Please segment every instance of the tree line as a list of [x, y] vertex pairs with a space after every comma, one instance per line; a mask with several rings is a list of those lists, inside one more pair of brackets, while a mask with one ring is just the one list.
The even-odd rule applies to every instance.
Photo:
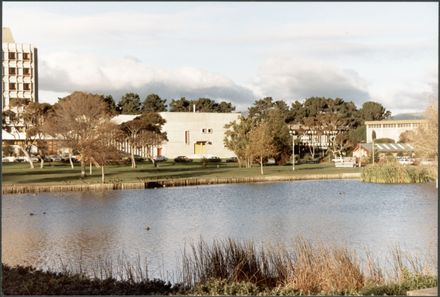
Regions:
[[25, 99], [15, 99], [10, 101], [10, 109], [3, 111], [2, 128], [21, 140], [16, 142], [19, 148], [27, 158], [31, 168], [35, 168], [30, 157], [32, 147], [38, 147], [37, 155], [41, 161], [40, 167], [43, 168], [45, 158], [49, 152], [47, 138], [55, 138], [65, 147], [70, 149], [69, 157], [71, 166], [73, 168], [72, 153], [78, 154], [81, 165], [81, 177], [86, 177], [86, 164], [90, 165], [92, 171], [92, 165], [101, 168], [103, 182], [105, 177], [104, 167], [108, 162], [119, 160], [123, 157], [120, 147], [122, 143], [127, 143], [130, 148], [131, 167], [136, 168], [136, 163], [134, 153], [136, 149], [145, 149], [149, 158], [154, 162], [151, 154], [152, 148], [157, 147], [167, 140], [166, 132], [161, 130], [166, 121], [158, 113], [146, 111], [137, 116], [132, 120], [118, 125], [111, 121], [114, 115], [112, 110], [108, 107], [108, 102], [104, 96], [82, 92], [75, 92], [70, 95], [60, 99], [53, 105], [43, 103], [31, 102]]
[[[130, 148], [131, 167], [136, 167], [134, 153], [136, 149], [145, 149], [147, 154], [167, 140], [166, 132], [162, 131], [165, 121], [157, 111], [163, 110], [166, 101], [154, 94], [147, 96], [142, 108], [135, 112], [126, 112], [139, 115], [132, 120], [118, 125], [110, 121], [115, 114], [116, 105], [110, 96], [106, 96], [81, 92], [75, 92], [70, 95], [60, 99], [53, 105], [20, 99], [10, 101], [10, 109], [3, 111], [2, 126], [7, 131], [20, 131], [26, 140], [20, 142], [19, 148], [28, 159], [31, 167], [35, 167], [30, 159], [31, 146], [37, 146], [42, 168], [44, 163], [44, 157], [48, 154], [47, 135], [58, 139], [73, 152], [79, 153], [81, 165], [81, 176], [86, 176], [86, 163], [101, 168], [104, 180], [104, 165], [121, 157], [120, 143], [126, 143]], [[301, 102], [296, 100], [289, 106], [284, 100], [275, 100], [269, 96], [255, 101], [237, 121], [227, 124], [224, 141], [225, 146], [236, 154], [240, 166], [250, 167], [253, 162], [259, 162], [263, 174], [263, 162], [270, 157], [274, 158], [277, 164], [286, 164], [292, 155], [292, 131], [299, 136], [310, 135], [314, 137], [328, 136], [329, 142], [325, 149], [312, 145], [298, 143], [298, 153], [302, 155], [308, 154], [313, 158], [318, 154], [329, 153], [336, 155], [352, 150], [357, 143], [365, 141], [366, 133], [365, 121], [388, 119], [392, 114], [379, 103], [370, 101], [365, 103], [359, 108], [352, 102], [347, 102], [340, 98], [310, 97]], [[235, 109], [230, 103], [221, 104], [206, 98], [192, 100], [182, 99], [172, 101], [172, 111], [186, 111], [193, 104], [199, 104], [197, 110], [207, 112], [211, 111], [224, 112]], [[429, 147], [430, 154], [437, 153], [433, 138], [428, 136], [432, 130], [438, 131], [438, 122], [434, 122], [437, 110], [433, 104], [428, 111], [427, 116], [433, 124], [428, 129], [422, 127], [412, 135], [402, 135], [414, 142], [420, 143], [419, 147]], [[118, 105], [125, 106], [121, 101]], [[329, 131], [336, 132], [330, 135]]]
[[197, 112], [212, 112], [227, 113], [235, 111], [235, 106], [228, 102], [222, 101], [219, 103], [209, 98], [201, 98], [190, 100], [183, 97], [179, 99], [172, 99], [168, 107], [166, 103], [167, 99], [163, 99], [158, 95], [153, 93], [146, 96], [142, 103], [138, 94], [134, 93], [126, 93], [120, 100], [117, 105], [111, 95], [104, 96], [104, 100], [106, 103], [109, 110], [115, 114], [136, 114], [144, 112], [163, 112], [167, 111], [174, 112], [192, 112], [194, 107]]
[[340, 98], [310, 97], [301, 102], [295, 101], [289, 106], [284, 100], [274, 100], [270, 96], [256, 101], [249, 107], [246, 115], [242, 115], [238, 120], [226, 125], [225, 146], [235, 153], [241, 166], [250, 167], [255, 160], [259, 163], [263, 175], [263, 161], [272, 156], [278, 164], [286, 164], [292, 155], [292, 132], [300, 137], [306, 135], [316, 139], [326, 135], [329, 142], [324, 150], [315, 145], [308, 145], [300, 142], [297, 147], [300, 154], [310, 154], [313, 160], [318, 153], [330, 152], [334, 155], [339, 155], [343, 152], [354, 149], [356, 144], [365, 140], [366, 128], [363, 122], [367, 121], [388, 119], [392, 114], [379, 103], [370, 101], [364, 103], [359, 110], [353, 102], [347, 102]]

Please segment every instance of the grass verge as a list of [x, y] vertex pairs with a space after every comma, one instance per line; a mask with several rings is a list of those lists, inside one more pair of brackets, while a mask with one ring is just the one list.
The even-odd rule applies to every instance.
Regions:
[[156, 167], [148, 163], [142, 163], [134, 169], [124, 165], [114, 165], [106, 167], [106, 182], [101, 184], [100, 171], [95, 169], [93, 174], [80, 179], [80, 170], [78, 166], [73, 169], [62, 163], [57, 164], [52, 163], [46, 168], [29, 169], [26, 164], [8, 164], [3, 167], [3, 193], [17, 193], [51, 191], [74, 191], [149, 187], [150, 184], [155, 187], [154, 182], [161, 181], [162, 186], [175, 186], [219, 183], [252, 182], [317, 178], [338, 178], [345, 174], [351, 174], [357, 177], [360, 173], [360, 168], [335, 168], [332, 163], [298, 165], [294, 172], [290, 166], [267, 166], [264, 176], [260, 175], [259, 168], [239, 168], [233, 163], [220, 163], [203, 165], [202, 163], [182, 164], [175, 164], [171, 162], [165, 162]]

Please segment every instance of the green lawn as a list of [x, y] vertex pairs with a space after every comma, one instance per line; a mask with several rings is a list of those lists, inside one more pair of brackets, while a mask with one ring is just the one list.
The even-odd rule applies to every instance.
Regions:
[[[154, 167], [151, 163], [143, 162], [138, 164], [137, 168], [133, 169], [128, 165], [110, 165], [105, 167], [106, 178], [106, 182], [118, 181], [119, 182], [134, 182], [144, 180], [154, 180], [168, 178], [218, 178], [251, 177], [260, 176], [260, 168], [256, 165], [252, 168], [238, 168], [237, 163], [215, 163], [207, 164], [205, 168], [202, 163], [197, 162], [185, 164], [175, 164], [172, 162], [167, 162], [159, 163], [159, 167]], [[39, 163], [35, 163], [35, 168], [31, 169], [27, 163], [2, 163], [2, 180], [4, 184], [66, 184], [101, 183], [101, 170], [97, 168], [93, 167], [93, 174], [82, 179], [80, 177], [80, 168], [79, 164], [75, 164], [75, 168], [71, 169], [69, 164], [61, 163], [46, 163], [44, 168], [39, 168]], [[315, 174], [327, 174], [351, 172], [360, 172], [360, 168], [335, 168], [332, 163], [324, 163], [320, 164], [310, 164], [296, 165], [296, 169], [293, 173], [291, 165], [282, 166], [270, 165], [264, 167], [264, 176], [283, 176]], [[90, 169], [87, 166], [87, 175]]]

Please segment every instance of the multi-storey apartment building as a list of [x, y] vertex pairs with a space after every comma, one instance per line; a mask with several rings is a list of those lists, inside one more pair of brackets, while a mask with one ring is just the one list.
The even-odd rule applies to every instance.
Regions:
[[27, 99], [33, 102], [38, 102], [38, 59], [37, 48], [29, 44], [15, 43], [11, 32], [9, 28], [2, 28], [2, 110], [8, 109], [10, 100], [15, 98], [22, 99]]

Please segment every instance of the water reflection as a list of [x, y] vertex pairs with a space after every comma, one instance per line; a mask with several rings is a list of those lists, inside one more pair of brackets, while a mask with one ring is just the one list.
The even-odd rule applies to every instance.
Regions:
[[2, 261], [9, 264], [28, 264], [45, 268], [53, 266], [57, 260], [74, 261], [79, 259], [91, 266], [98, 256], [116, 257], [124, 252], [129, 259], [134, 259], [139, 255], [148, 259], [150, 274], [163, 277], [167, 270], [174, 270], [185, 244], [198, 241], [201, 237], [206, 240], [233, 238], [273, 244], [282, 243], [289, 245], [298, 235], [310, 240], [345, 245], [358, 250], [366, 247], [379, 257], [396, 245], [412, 253], [437, 255], [437, 191], [433, 185], [386, 185], [366, 184], [355, 181], [328, 180], [324, 181], [304, 181], [300, 182], [203, 186], [196, 187], [102, 192], [64, 193], [44, 193], [37, 195], [4, 195], [2, 205]]

